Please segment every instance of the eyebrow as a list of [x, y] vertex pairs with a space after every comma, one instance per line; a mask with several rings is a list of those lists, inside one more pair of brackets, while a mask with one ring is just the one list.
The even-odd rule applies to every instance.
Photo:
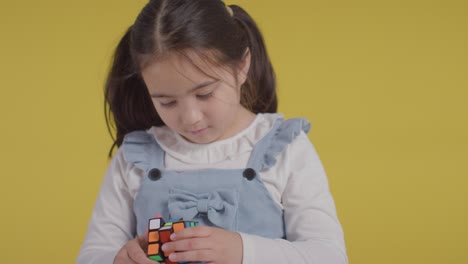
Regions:
[[[199, 89], [203, 88], [212, 84], [218, 81], [219, 80], [211, 80], [202, 83], [190, 89], [189, 93], [193, 92]], [[151, 93], [150, 95], [151, 97], [160, 98], [174, 97], [175, 96], [161, 94], [159, 93]]]

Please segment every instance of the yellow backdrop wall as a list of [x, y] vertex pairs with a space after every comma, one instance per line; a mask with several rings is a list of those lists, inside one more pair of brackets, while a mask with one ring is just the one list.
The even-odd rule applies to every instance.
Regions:
[[[423, 263], [468, 263], [468, 80], [468, 2], [463, 0], [347, 1], [292, 0], [288, 1], [241, 0], [234, 2], [246, 8], [257, 21], [263, 31], [278, 76], [280, 109], [287, 117], [305, 116], [314, 124], [310, 136], [324, 163], [345, 233], [350, 263], [368, 264]], [[0, 6], [0, 116], [1, 208], [1, 263], [74, 263], [107, 165], [106, 154], [111, 143], [103, 118], [103, 84], [113, 48], [146, 1], [140, 0], [63, 1], [53, 0], [1, 1]]]

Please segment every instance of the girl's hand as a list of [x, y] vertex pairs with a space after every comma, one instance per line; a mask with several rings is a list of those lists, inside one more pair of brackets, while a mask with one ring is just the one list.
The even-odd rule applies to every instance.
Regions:
[[166, 252], [174, 252], [169, 255], [169, 259], [174, 262], [205, 262], [208, 264], [216, 264], [220, 263], [225, 264], [242, 264], [242, 239], [238, 233], [228, 231], [218, 228], [203, 226], [197, 226], [195, 227], [187, 228], [171, 235], [172, 242], [167, 242], [162, 246], [162, 250]]
[[157, 264], [158, 262], [149, 259], [144, 251], [147, 245], [147, 233], [141, 236], [127, 242], [120, 250], [117, 254], [114, 260], [113, 264]]

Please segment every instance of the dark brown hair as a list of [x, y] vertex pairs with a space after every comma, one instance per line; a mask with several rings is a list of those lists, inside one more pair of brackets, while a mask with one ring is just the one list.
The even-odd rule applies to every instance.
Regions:
[[130, 26], [116, 48], [111, 69], [108, 75], [105, 87], [105, 111], [106, 123], [110, 133], [116, 132], [109, 156], [114, 148], [120, 146], [125, 135], [131, 131], [148, 129], [152, 126], [160, 126], [164, 124], [154, 107], [145, 84], [141, 76], [141, 68], [148, 60], [159, 58], [171, 52], [183, 53], [190, 50], [205, 58], [210, 56], [205, 56], [207, 51], [214, 51], [216, 64], [233, 67], [242, 61], [247, 50], [251, 51], [251, 63], [246, 81], [241, 88], [241, 104], [254, 113], [268, 112], [273, 113], [277, 111], [276, 85], [274, 72], [261, 34], [255, 22], [241, 7], [234, 5], [229, 6], [232, 11], [232, 15], [221, 0], [150, 0], [139, 14], [134, 24]]

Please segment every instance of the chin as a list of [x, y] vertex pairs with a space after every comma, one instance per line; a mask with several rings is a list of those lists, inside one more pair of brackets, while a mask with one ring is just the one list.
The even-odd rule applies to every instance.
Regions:
[[216, 141], [215, 139], [195, 139], [191, 141], [198, 144], [207, 144], [212, 143]]
[[216, 138], [212, 137], [202, 136], [198, 137], [194, 136], [188, 136], [187, 135], [183, 136], [185, 139], [193, 143], [200, 144], [207, 144], [212, 143], [216, 141]]
[[211, 128], [208, 129], [202, 133], [197, 135], [184, 133], [183, 137], [187, 140], [193, 143], [200, 144], [207, 144], [212, 143], [218, 140], [219, 139], [219, 135]]

